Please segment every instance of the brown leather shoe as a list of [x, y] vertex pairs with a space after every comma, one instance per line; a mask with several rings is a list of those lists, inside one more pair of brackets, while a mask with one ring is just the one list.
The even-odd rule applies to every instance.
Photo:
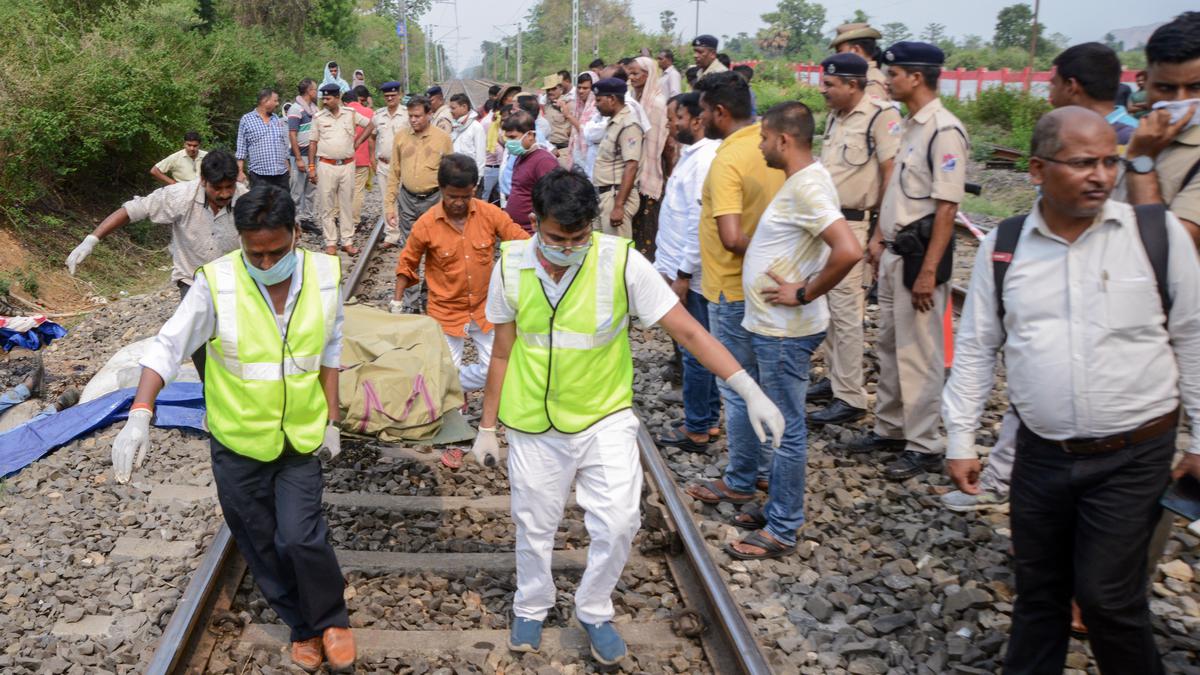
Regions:
[[294, 664], [309, 673], [314, 673], [319, 670], [323, 661], [322, 650], [322, 639], [318, 635], [306, 640], [291, 643], [291, 658]]
[[334, 672], [352, 672], [356, 657], [356, 652], [353, 634], [349, 628], [337, 627], [330, 627], [325, 630], [322, 639], [323, 646], [330, 670]]

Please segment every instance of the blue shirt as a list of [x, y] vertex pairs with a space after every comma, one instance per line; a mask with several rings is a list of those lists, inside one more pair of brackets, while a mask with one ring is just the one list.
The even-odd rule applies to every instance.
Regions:
[[288, 159], [290, 147], [288, 139], [288, 124], [272, 114], [266, 123], [255, 109], [242, 116], [239, 125], [235, 158], [246, 161], [246, 171], [265, 176], [274, 176], [286, 173], [289, 169]]
[[1108, 123], [1112, 126], [1118, 137], [1118, 145], [1123, 146], [1128, 144], [1134, 131], [1139, 126], [1140, 120], [1134, 116], [1130, 115], [1124, 107], [1118, 105], [1105, 118]]
[[506, 163], [502, 166], [499, 178], [499, 189], [502, 194], [507, 195], [511, 194], [513, 168], [517, 159], [516, 155], [508, 155]]

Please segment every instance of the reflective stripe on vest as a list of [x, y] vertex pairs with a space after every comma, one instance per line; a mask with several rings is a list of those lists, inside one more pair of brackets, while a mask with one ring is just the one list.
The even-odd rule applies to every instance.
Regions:
[[285, 442], [301, 453], [313, 452], [322, 441], [329, 411], [319, 379], [322, 352], [332, 332], [336, 318], [340, 269], [338, 258], [300, 250], [296, 254], [302, 257], [301, 285], [282, 337], [274, 309], [247, 272], [240, 249], [202, 267], [209, 284], [217, 320], [215, 335], [208, 343], [205, 392], [209, 428], [215, 438], [232, 451], [262, 461], [270, 461], [283, 453]]
[[499, 416], [507, 428], [528, 433], [541, 433], [551, 429], [576, 434], [609, 415], [632, 406], [632, 359], [628, 336], [628, 304], [624, 275], [630, 240], [593, 232], [591, 248], [556, 306], [551, 306], [535, 267], [521, 267], [534, 241], [515, 241], [502, 244], [501, 272], [505, 296], [511, 306], [517, 309], [515, 342], [502, 389]]

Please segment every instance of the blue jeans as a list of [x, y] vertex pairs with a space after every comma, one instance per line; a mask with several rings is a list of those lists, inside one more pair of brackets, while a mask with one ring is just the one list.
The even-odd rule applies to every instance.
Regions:
[[[0, 414], [30, 398], [31, 393], [24, 383], [22, 383], [0, 395]], [[51, 405], [45, 407], [34, 416], [30, 421], [55, 413], [56, 409]]]
[[[717, 383], [725, 407], [728, 451], [732, 468], [734, 455], [747, 458], [757, 456], [758, 470], [756, 475], [749, 476], [733, 474], [727, 467], [724, 479], [727, 487], [736, 492], [754, 493], [756, 479], [767, 479], [770, 473], [774, 451], [770, 444], [759, 441], [749, 421], [744, 400], [722, 380], [718, 379]], [[722, 294], [718, 302], [709, 302], [709, 330], [718, 341], [727, 348], [742, 367], [754, 380], [758, 382], [758, 366], [751, 340], [751, 334], [742, 327], [744, 312], [744, 301], [727, 301]]]
[[483, 183], [481, 199], [491, 202], [491, 195], [498, 185], [500, 172], [500, 166], [485, 166], [483, 172], [482, 179]]
[[[752, 335], [751, 341], [758, 368], [758, 381], [764, 392], [779, 408], [785, 420], [785, 428], [781, 444], [774, 452], [770, 473], [770, 491], [764, 510], [768, 532], [778, 541], [790, 546], [796, 543], [796, 532], [804, 522], [804, 508], [807, 443], [805, 407], [811, 357], [826, 335], [822, 332], [802, 337], [784, 338]], [[758, 468], [753, 457], [738, 456], [731, 452], [725, 482], [732, 487], [736, 484], [729, 476], [737, 476], [738, 481], [748, 482]]]
[[[684, 426], [687, 431], [696, 434], [707, 434], [708, 430], [715, 427], [719, 420], [721, 402], [715, 376], [709, 371], [685, 348], [681, 344], [680, 349], [683, 367], [682, 391], [684, 414]], [[705, 330], [709, 329], [709, 304], [702, 294], [689, 290], [686, 296], [685, 307], [689, 313]]]

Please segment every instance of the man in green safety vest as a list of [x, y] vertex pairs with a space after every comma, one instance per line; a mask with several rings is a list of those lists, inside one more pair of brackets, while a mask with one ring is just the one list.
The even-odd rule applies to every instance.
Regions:
[[764, 442], [767, 427], [777, 447], [784, 427], [783, 416], [728, 351], [696, 322], [653, 266], [623, 238], [590, 231], [599, 208], [596, 192], [585, 174], [558, 168], [541, 178], [533, 189], [531, 221], [538, 230], [535, 239], [505, 242], [491, 278], [486, 316], [495, 326], [495, 342], [485, 390], [483, 413], [472, 455], [481, 465], [493, 466], [501, 456], [495, 429], [498, 420], [507, 427], [509, 480], [516, 533], [517, 586], [509, 647], [515, 651], [538, 651], [543, 621], [556, 599], [550, 561], [555, 534], [573, 481], [590, 539], [586, 568], [575, 595], [576, 615], [590, 639], [592, 655], [605, 666], [615, 664], [626, 655], [626, 645], [611, 623], [614, 613], [611, 594], [627, 560], [638, 526], [642, 478], [636, 439], [640, 423], [632, 411], [633, 366], [629, 336], [630, 317], [637, 316], [642, 326], [660, 325], [707, 368], [745, 398], [754, 430]]
[[340, 453], [338, 379], [343, 317], [338, 257], [296, 249], [300, 237], [290, 193], [276, 186], [263, 185], [253, 188], [235, 204], [234, 223], [243, 247], [202, 266], [182, 303], [160, 331], [141, 360], [142, 374], [127, 422], [113, 442], [112, 457], [116, 481], [127, 482], [149, 448], [149, 426], [158, 392], [177, 375], [182, 357], [207, 347], [204, 388], [214, 481], [225, 520], [265, 599], [291, 630], [291, 658], [306, 672], [317, 672], [325, 659], [334, 673], [353, 669], [356, 651], [343, 598], [344, 583], [321, 508], [322, 478], [317, 452], [330, 458]]

